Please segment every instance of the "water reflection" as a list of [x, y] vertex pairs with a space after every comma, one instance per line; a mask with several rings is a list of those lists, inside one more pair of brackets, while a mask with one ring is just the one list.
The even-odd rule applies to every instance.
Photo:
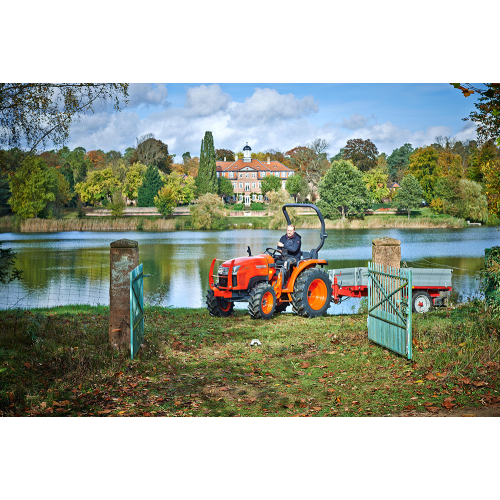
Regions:
[[[18, 253], [17, 266], [25, 272], [23, 281], [0, 289], [0, 307], [41, 307], [72, 303], [109, 304], [109, 246], [112, 241], [128, 238], [139, 242], [140, 260], [144, 266], [144, 272], [153, 275], [144, 281], [145, 302], [151, 301], [162, 283], [166, 292], [163, 305], [177, 307], [204, 307], [210, 264], [214, 257], [225, 259], [246, 255], [247, 246], [251, 247], [253, 254], [261, 253], [266, 247], [274, 247], [282, 234], [282, 230], [231, 230], [225, 231], [131, 232], [0, 233], [3, 248], [11, 248]], [[462, 229], [433, 229], [423, 230], [401, 229], [351, 230], [331, 230], [320, 255], [329, 261], [329, 268], [340, 268], [366, 266], [371, 257], [372, 239], [387, 235], [402, 241], [402, 260], [410, 267], [453, 267], [453, 289], [466, 297], [477, 293], [479, 272], [484, 263], [484, 248], [499, 245], [499, 233], [495, 227], [475, 227]], [[298, 230], [302, 237], [302, 247], [306, 252], [319, 244], [319, 231], [314, 229]], [[330, 313], [346, 313], [358, 308], [359, 301], [350, 298], [347, 302], [331, 307]], [[237, 304], [236, 308], [245, 308], [246, 304]]]

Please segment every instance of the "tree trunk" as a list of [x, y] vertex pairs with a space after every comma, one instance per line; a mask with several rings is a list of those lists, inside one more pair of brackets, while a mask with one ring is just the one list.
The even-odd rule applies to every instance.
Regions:
[[410, 212], [412, 211], [408, 210], [408, 220], [410, 220]]

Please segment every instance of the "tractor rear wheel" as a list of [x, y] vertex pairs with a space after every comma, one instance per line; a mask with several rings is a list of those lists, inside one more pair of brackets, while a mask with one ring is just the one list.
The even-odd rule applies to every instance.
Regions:
[[207, 308], [211, 316], [222, 317], [226, 317], [230, 316], [233, 312], [234, 304], [230, 301], [225, 300], [223, 297], [215, 297], [213, 290], [209, 289], [207, 292], [206, 298]]
[[248, 306], [248, 309], [252, 319], [262, 319], [266, 320], [271, 319], [275, 311], [276, 303], [277, 301], [275, 292], [273, 287], [266, 283], [259, 283], [250, 290], [250, 298]]
[[292, 297], [293, 311], [300, 316], [312, 318], [324, 315], [328, 309], [331, 301], [332, 285], [327, 273], [317, 268], [310, 268], [303, 271], [296, 280]]

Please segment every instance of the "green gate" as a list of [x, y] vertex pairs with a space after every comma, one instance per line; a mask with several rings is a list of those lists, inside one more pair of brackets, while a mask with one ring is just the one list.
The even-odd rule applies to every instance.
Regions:
[[412, 360], [412, 273], [410, 269], [386, 267], [384, 272], [384, 265], [368, 262], [369, 281], [368, 286], [368, 339]]
[[143, 295], [143, 280], [144, 276], [143, 271], [143, 264], [141, 264], [130, 272], [130, 323], [131, 345], [131, 360], [135, 356], [144, 340], [144, 318]]

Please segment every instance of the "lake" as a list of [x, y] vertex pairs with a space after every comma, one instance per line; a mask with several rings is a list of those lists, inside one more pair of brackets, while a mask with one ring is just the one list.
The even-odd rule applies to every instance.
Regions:
[[[284, 230], [249, 229], [247, 230], [148, 232], [138, 231], [120, 232], [0, 233], [3, 248], [12, 248], [17, 254], [17, 267], [24, 271], [23, 280], [0, 288], [0, 308], [25, 307], [48, 307], [73, 303], [109, 304], [109, 251], [111, 242], [124, 238], [139, 241], [140, 261], [144, 266], [144, 272], [152, 275], [144, 280], [145, 302], [153, 303], [160, 300], [163, 306], [204, 308], [210, 264], [213, 258], [226, 259], [247, 255], [246, 250], [249, 244], [254, 255], [260, 253], [267, 247], [275, 247]], [[484, 248], [500, 245], [500, 231], [495, 227], [483, 226], [457, 229], [391, 229], [331, 230], [319, 256], [329, 261], [328, 268], [366, 266], [371, 257], [373, 239], [384, 236], [395, 238], [401, 241], [402, 259], [410, 267], [453, 267], [452, 287], [465, 298], [478, 294], [479, 272], [484, 265]], [[301, 235], [303, 252], [315, 248], [319, 242], [319, 229], [303, 229], [296, 231]], [[331, 306], [329, 313], [347, 313], [358, 309], [359, 301], [350, 299], [340, 304]], [[164, 296], [157, 294], [162, 284]], [[245, 308], [246, 304], [239, 303], [236, 308]]]

